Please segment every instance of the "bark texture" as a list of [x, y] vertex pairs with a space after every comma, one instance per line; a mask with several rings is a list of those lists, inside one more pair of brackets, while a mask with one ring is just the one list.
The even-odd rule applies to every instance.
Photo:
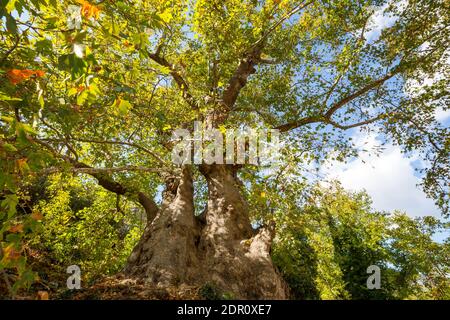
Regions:
[[153, 220], [149, 222], [142, 237], [132, 253], [124, 271], [128, 276], [145, 278], [149, 282], [160, 286], [185, 284], [192, 285], [200, 285], [211, 284], [239, 299], [287, 299], [287, 287], [272, 262], [270, 255], [271, 244], [274, 234], [274, 226], [268, 226], [257, 231], [253, 230], [248, 215], [248, 206], [240, 191], [240, 183], [236, 176], [236, 168], [229, 165], [201, 165], [200, 170], [205, 177], [208, 185], [208, 197], [207, 208], [201, 218], [194, 216], [193, 186], [191, 172], [188, 167], [183, 168], [181, 176], [168, 180], [163, 197], [163, 204]]

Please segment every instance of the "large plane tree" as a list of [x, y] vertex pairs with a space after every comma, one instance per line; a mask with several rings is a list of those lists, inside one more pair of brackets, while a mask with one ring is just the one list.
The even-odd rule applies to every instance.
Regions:
[[[123, 272], [127, 277], [143, 278], [157, 286], [212, 283], [239, 298], [286, 298], [288, 289], [271, 260], [270, 252], [276, 226], [273, 219], [278, 205], [268, 200], [267, 190], [283, 195], [285, 179], [302, 179], [313, 166], [331, 158], [341, 161], [357, 156], [359, 151], [350, 134], [357, 129], [365, 133], [376, 132], [381, 140], [401, 145], [406, 153], [419, 152], [423, 157], [421, 176], [424, 189], [446, 213], [448, 181], [448, 133], [435, 115], [448, 107], [450, 8], [445, 0], [384, 1], [380, 0], [304, 0], [200, 0], [194, 1], [128, 0], [121, 1], [1, 0], [0, 91], [0, 189], [3, 195], [3, 208], [13, 215], [13, 207], [18, 201], [18, 187], [30, 176], [59, 171], [77, 174], [93, 178], [108, 191], [130, 199], [141, 205], [147, 216], [147, 228], [128, 260]], [[272, 167], [236, 164], [187, 164], [178, 166], [172, 162], [172, 131], [179, 128], [193, 129], [194, 121], [201, 121], [208, 127], [223, 130], [247, 127], [280, 130], [283, 143], [278, 166]]]

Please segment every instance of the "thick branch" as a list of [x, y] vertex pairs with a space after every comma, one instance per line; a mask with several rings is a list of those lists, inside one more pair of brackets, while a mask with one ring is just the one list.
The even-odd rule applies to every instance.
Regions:
[[285, 132], [299, 127], [304, 125], [321, 122], [324, 120], [320, 117], [306, 117], [295, 121], [281, 125], [275, 128], [281, 132]]
[[148, 221], [152, 221], [156, 215], [159, 209], [155, 202], [144, 193], [133, 188], [127, 187], [115, 181], [109, 176], [104, 172], [99, 172], [90, 166], [67, 156], [62, 155], [57, 152], [52, 146], [45, 142], [37, 139], [33, 139], [33, 141], [43, 146], [51, 152], [55, 157], [62, 158], [64, 161], [73, 165], [73, 170], [85, 170], [87, 174], [89, 174], [98, 180], [98, 184], [107, 190], [115, 193], [119, 195], [136, 195], [139, 202], [143, 207], [146, 212], [147, 217]]
[[372, 123], [386, 116], [386, 114], [382, 114], [373, 118], [349, 125], [341, 125], [335, 122], [331, 119], [335, 112], [346, 105], [348, 103], [357, 98], [378, 87], [388, 80], [390, 79], [400, 72], [400, 69], [397, 69], [392, 72], [379, 79], [373, 81], [368, 84], [362, 88], [349, 95], [335, 103], [322, 115], [312, 116], [305, 117], [298, 120], [281, 125], [275, 128], [283, 132], [285, 132], [299, 127], [308, 124], [321, 122], [330, 124], [340, 129], [348, 129]]
[[342, 107], [346, 105], [349, 102], [363, 95], [373, 89], [379, 86], [396, 75], [397, 74], [398, 74], [400, 69], [396, 69], [398, 70], [390, 73], [379, 79], [373, 81], [362, 88], [353, 93], [337, 102], [325, 113], [324, 117], [328, 119], [330, 119], [333, 114]]
[[228, 85], [223, 94], [223, 98], [222, 99], [225, 106], [228, 110], [232, 109], [242, 88], [246, 85], [248, 77], [252, 74], [256, 72], [255, 66], [260, 58], [263, 45], [263, 42], [262, 42], [257, 46], [241, 60], [238, 66], [230, 80]]
[[[139, 202], [144, 208], [146, 212], [147, 217], [147, 221], [152, 221], [156, 215], [158, 208], [155, 202], [144, 193], [127, 187], [115, 181], [104, 172], [99, 172], [94, 169], [88, 165], [81, 162], [76, 161], [72, 161], [72, 163], [76, 169], [80, 169], [81, 170], [85, 169], [85, 173], [89, 174], [98, 180], [99, 185], [100, 185], [107, 190], [115, 193], [121, 195], [132, 194], [136, 194]], [[113, 169], [111, 168], [105, 168], [108, 169]]]
[[258, 41], [256, 41], [240, 61], [239, 65], [233, 74], [223, 94], [222, 100], [225, 107], [230, 111], [234, 106], [238, 96], [241, 90], [246, 84], [250, 75], [256, 72], [255, 65], [261, 62], [267, 63], [267, 60], [261, 60], [261, 54], [269, 35], [279, 27], [282, 23], [301, 10], [310, 4], [312, 2], [305, 2], [307, 3], [302, 3], [296, 6], [289, 12], [282, 16], [279, 20], [266, 30]]

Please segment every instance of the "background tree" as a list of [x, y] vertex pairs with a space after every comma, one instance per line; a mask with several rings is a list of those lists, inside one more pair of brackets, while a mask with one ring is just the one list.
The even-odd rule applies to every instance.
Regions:
[[[273, 250], [274, 261], [288, 282], [294, 297], [298, 299], [448, 299], [449, 291], [449, 280], [447, 276], [449, 264], [448, 239], [440, 242], [432, 241], [434, 237], [449, 227], [432, 217], [412, 219], [400, 212], [389, 213], [376, 212], [371, 207], [371, 201], [365, 192], [351, 193], [346, 191], [338, 184], [331, 184], [327, 187], [290, 185], [289, 196], [283, 199], [270, 199], [280, 204], [275, 214], [279, 228]], [[371, 290], [367, 288], [366, 283], [368, 276], [367, 267], [376, 264], [381, 270], [381, 285], [379, 290]]]

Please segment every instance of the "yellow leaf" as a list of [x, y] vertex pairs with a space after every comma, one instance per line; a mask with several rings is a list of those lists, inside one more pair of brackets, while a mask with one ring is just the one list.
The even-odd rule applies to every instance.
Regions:
[[173, 16], [172, 15], [169, 11], [167, 8], [164, 12], [159, 14], [160, 19], [166, 23], [168, 23], [172, 20]]
[[8, 13], [10, 14], [15, 8], [15, 4], [17, 0], [8, 0], [10, 1], [6, 4], [5, 8], [7, 12]]
[[226, 133], [226, 127], [224, 125], [220, 125], [219, 128], [218, 128], [221, 133], [224, 134]]

